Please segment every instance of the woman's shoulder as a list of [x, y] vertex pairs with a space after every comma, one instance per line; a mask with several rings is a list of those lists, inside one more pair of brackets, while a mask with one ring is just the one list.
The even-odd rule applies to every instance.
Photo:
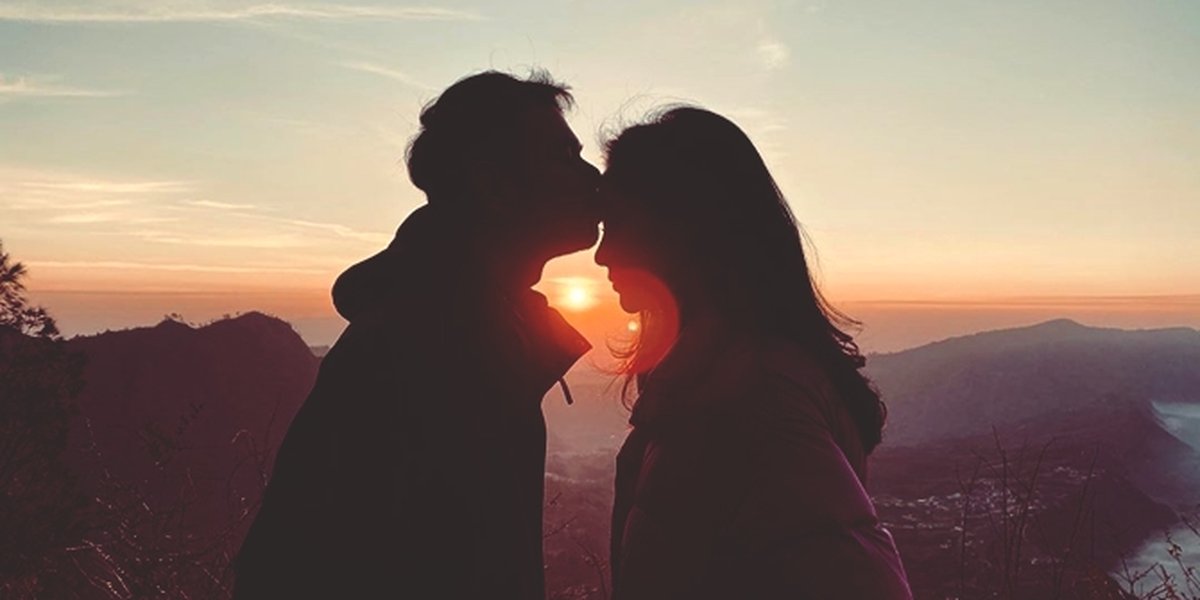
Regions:
[[811, 351], [790, 340], [775, 338], [742, 341], [740, 351], [746, 358], [737, 376], [739, 393], [728, 398], [727, 414], [754, 429], [785, 430], [793, 432], [828, 433], [840, 444], [849, 442], [849, 416], [840, 402], [838, 393], [827, 371]]
[[860, 477], [865, 476], [865, 456], [856, 426], [828, 372], [813, 353], [797, 343], [787, 340], [776, 339], [757, 342], [755, 353], [755, 368], [750, 380], [746, 381], [748, 393], [743, 396], [740, 409], [744, 420], [760, 431], [779, 431], [788, 436], [800, 435], [826, 437], [839, 447]]
[[656, 374], [637, 401], [632, 419], [635, 425], [682, 421], [688, 418], [708, 418], [731, 424], [741, 423], [753, 426], [757, 421], [820, 417], [820, 406], [828, 404], [831, 386], [816, 360], [799, 345], [786, 340], [731, 334], [720, 337], [720, 343], [701, 352], [693, 352], [689, 360], [676, 360]]
[[745, 358], [738, 362], [739, 387], [763, 403], [770, 404], [782, 403], [787, 406], [796, 406], [796, 400], [802, 399], [814, 404], [827, 403], [835, 392], [828, 374], [814, 355], [800, 344], [784, 338], [772, 337], [768, 338], [747, 338], [737, 341], [732, 352]]

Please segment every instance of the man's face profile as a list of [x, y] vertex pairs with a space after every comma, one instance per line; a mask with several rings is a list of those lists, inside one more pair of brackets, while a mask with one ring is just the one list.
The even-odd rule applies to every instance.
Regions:
[[516, 145], [518, 154], [511, 163], [514, 197], [508, 199], [514, 212], [512, 226], [554, 256], [586, 249], [594, 244], [598, 237], [598, 217], [596, 213], [596, 198], [600, 172], [580, 155], [582, 146], [559, 111], [550, 107], [531, 109], [522, 117], [521, 136]]

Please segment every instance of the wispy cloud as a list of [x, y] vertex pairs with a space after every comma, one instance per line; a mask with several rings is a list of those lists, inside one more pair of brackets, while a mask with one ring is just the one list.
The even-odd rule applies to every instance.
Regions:
[[11, 98], [66, 97], [110, 97], [126, 95], [123, 91], [87, 89], [65, 86], [58, 83], [59, 78], [50, 76], [36, 77], [10, 77], [0, 74], [0, 99]]
[[45, 222], [53, 224], [76, 225], [88, 225], [106, 223], [139, 224], [153, 224], [178, 222], [179, 218], [154, 216], [136, 216], [115, 212], [85, 212], [59, 215], [50, 218]]
[[[131, 205], [131, 200], [121, 199], [113, 199], [68, 201], [26, 196], [18, 196], [16, 197], [9, 197], [0, 203], [0, 207], [10, 210], [27, 211], [50, 210], [84, 210], [107, 209]], [[4, 191], [4, 188], [0, 187], [0, 191]]]
[[77, 213], [54, 216], [48, 220], [49, 223], [60, 224], [92, 224], [101, 223], [118, 222], [122, 220], [121, 215], [114, 213]]
[[251, 113], [251, 118], [275, 129], [285, 131], [292, 134], [298, 134], [323, 138], [327, 139], [352, 137], [360, 133], [349, 126], [303, 119], [282, 117]]
[[347, 61], [335, 63], [340, 66], [349, 69], [373, 74], [397, 81], [422, 90], [433, 91], [432, 87], [415, 79], [406, 73], [376, 64], [362, 61]]
[[0, 220], [7, 225], [28, 227], [49, 236], [78, 235], [107, 236], [123, 242], [197, 248], [196, 252], [217, 259], [226, 256], [228, 248], [262, 251], [254, 255], [264, 259], [275, 250], [290, 250], [324, 244], [339, 248], [351, 255], [387, 244], [391, 236], [383, 232], [363, 231], [343, 224], [296, 218], [275, 208], [252, 202], [229, 201], [204, 198], [204, 186], [197, 182], [164, 178], [129, 179], [78, 174], [58, 171], [0, 166]]
[[786, 66], [790, 57], [790, 50], [783, 42], [771, 37], [765, 37], [760, 39], [756, 47], [756, 52], [759, 60], [762, 65], [769, 70], [774, 70]]
[[[241, 223], [234, 222], [222, 224], [233, 230], [219, 234], [198, 232], [192, 229], [158, 230], [142, 230], [125, 234], [148, 242], [172, 245], [218, 248], [285, 249], [312, 247], [323, 232], [326, 240], [334, 238], [364, 243], [371, 247], [381, 247], [390, 240], [390, 236], [380, 233], [359, 231], [340, 224], [314, 222], [243, 213], [237, 213], [242, 219]], [[248, 224], [247, 219], [266, 224], [256, 226]]]
[[383, 233], [359, 231], [340, 224], [316, 222], [292, 219], [274, 219], [278, 222], [308, 229], [314, 229], [331, 233], [338, 237], [366, 242], [377, 245], [385, 245], [390, 241], [391, 236]]
[[142, 230], [131, 234], [146, 241], [166, 244], [217, 247], [234, 247], [268, 249], [299, 248], [312, 245], [314, 238], [323, 235], [328, 239], [333, 238], [365, 243], [371, 247], [385, 246], [392, 237], [387, 233], [361, 231], [343, 224], [311, 221], [270, 214], [271, 210], [254, 205], [202, 200], [189, 200], [169, 208], [197, 211], [191, 221], [216, 220], [229, 232], [222, 235], [198, 234], [192, 229], [173, 231]]
[[142, 180], [118, 179], [50, 170], [0, 167], [0, 209], [25, 211], [84, 212], [113, 212], [118, 208], [126, 208], [195, 191], [195, 182], [172, 180]]
[[[391, 236], [385, 233], [361, 231], [342, 224], [310, 221], [266, 214], [270, 211], [251, 204], [242, 204], [205, 200], [187, 200], [179, 208], [200, 209], [222, 213], [222, 218], [239, 220], [246, 222], [269, 223], [277, 228], [294, 233], [298, 231], [317, 231], [326, 233], [338, 238], [360, 241], [375, 245], [384, 245], [390, 241]], [[212, 243], [211, 238], [197, 238], [156, 235], [152, 235], [147, 238], [156, 241], [172, 243], [193, 243], [197, 245], [225, 245]], [[293, 239], [298, 240], [308, 237], [308, 235], [297, 235], [286, 240], [279, 238], [271, 244], [290, 244]], [[271, 247], [292, 247], [282, 245], [276, 246]]]
[[153, 194], [191, 191], [193, 187], [190, 182], [180, 181], [148, 181], [126, 182], [107, 180], [76, 180], [65, 181], [23, 181], [18, 184], [28, 189], [58, 190], [76, 192], [87, 192], [99, 194]]
[[185, 202], [187, 205], [199, 208], [206, 208], [222, 210], [245, 211], [251, 211], [258, 210], [258, 207], [252, 205], [231, 203], [206, 200], [190, 200]]
[[190, 231], [178, 231], [176, 232], [139, 232], [131, 234], [146, 241], [164, 244], [216, 248], [275, 249], [288, 249], [306, 247], [312, 242], [297, 234], [256, 232], [232, 234], [219, 236], [194, 233]]
[[213, 3], [191, 3], [147, 1], [138, 3], [117, 3], [105, 2], [58, 5], [42, 2], [23, 2], [0, 5], [0, 21], [51, 23], [160, 23], [183, 22], [228, 22], [279, 19], [345, 21], [458, 21], [483, 19], [478, 12], [425, 6], [349, 5], [322, 3], [270, 3], [236, 7]]
[[302, 274], [325, 274], [323, 269], [270, 266], [245, 266], [211, 265], [180, 263], [155, 263], [120, 261], [51, 261], [27, 261], [31, 268], [98, 269], [140, 270], [212, 273], [246, 273], [250, 274], [267, 273]]

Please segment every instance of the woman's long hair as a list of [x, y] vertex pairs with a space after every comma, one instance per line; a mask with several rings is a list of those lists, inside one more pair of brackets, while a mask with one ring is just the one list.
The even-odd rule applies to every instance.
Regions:
[[[811, 278], [800, 231], [786, 201], [753, 143], [734, 123], [708, 110], [680, 105], [659, 113], [647, 122], [627, 128], [606, 144], [606, 184], [635, 199], [657, 227], [673, 229], [672, 240], [680, 240], [689, 265], [681, 265], [699, 286], [724, 319], [739, 330], [762, 335], [783, 336], [803, 346], [820, 362], [857, 425], [865, 452], [870, 453], [880, 442], [887, 409], [871, 382], [860, 372], [866, 361], [847, 329], [859, 324], [828, 304]], [[642, 312], [637, 336], [626, 350], [616, 354], [625, 361], [621, 370], [631, 379], [639, 376], [664, 353], [674, 337], [670, 315]], [[688, 323], [688, 297], [676, 298], [683, 327]]]

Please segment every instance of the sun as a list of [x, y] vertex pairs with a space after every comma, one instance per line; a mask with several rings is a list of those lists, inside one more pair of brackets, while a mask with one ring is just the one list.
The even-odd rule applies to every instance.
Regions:
[[585, 311], [593, 307], [597, 302], [591, 281], [581, 278], [571, 278], [560, 282], [560, 288], [558, 296], [558, 304], [565, 309], [577, 312]]
[[585, 289], [581, 287], [573, 287], [567, 290], [565, 300], [567, 305], [577, 308], [581, 308], [587, 305], [591, 299], [589, 292]]

